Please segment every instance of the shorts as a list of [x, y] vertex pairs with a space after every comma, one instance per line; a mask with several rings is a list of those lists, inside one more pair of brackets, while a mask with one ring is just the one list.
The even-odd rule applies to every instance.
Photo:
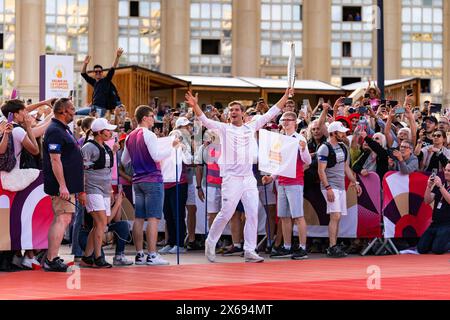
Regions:
[[71, 194], [70, 196], [70, 200], [69, 201], [61, 199], [59, 196], [51, 196], [52, 204], [52, 208], [55, 215], [58, 215], [68, 213], [73, 214], [75, 211], [75, 195]]
[[135, 196], [135, 217], [142, 219], [152, 218], [161, 219], [163, 210], [164, 196], [164, 188], [163, 183], [155, 182], [142, 182], [133, 184], [133, 188]]
[[94, 211], [105, 211], [108, 218], [111, 214], [111, 201], [110, 197], [105, 197], [104, 195], [96, 194], [87, 194], [86, 199], [86, 208], [89, 214], [90, 213]]
[[[208, 185], [207, 190], [208, 194], [207, 195], [208, 196], [207, 203], [207, 213], [216, 213], [220, 212], [222, 206], [221, 193], [221, 188], [213, 187], [209, 187]], [[205, 196], [206, 197], [206, 193]]]
[[278, 185], [278, 191], [277, 216], [281, 218], [298, 218], [304, 216], [303, 201], [303, 185], [288, 185], [286, 186]]
[[[264, 186], [258, 186], [259, 196], [261, 203], [264, 205], [275, 205], [276, 203], [276, 196], [273, 190], [273, 186], [274, 186], [273, 182], [271, 182], [264, 187]], [[266, 194], [267, 192], [267, 204], [266, 203]]]
[[188, 185], [187, 198], [186, 205], [196, 205], [196, 191], [195, 184], [193, 183], [189, 184]]
[[327, 204], [327, 214], [334, 213], [342, 213], [340, 214], [344, 216], [347, 215], [347, 210], [346, 191], [344, 190], [332, 189], [334, 193], [335, 198], [334, 202], [329, 202], [327, 199], [327, 190], [321, 190]]

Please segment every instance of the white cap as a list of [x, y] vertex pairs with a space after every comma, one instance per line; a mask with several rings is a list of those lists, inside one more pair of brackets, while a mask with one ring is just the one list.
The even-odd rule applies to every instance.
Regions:
[[336, 131], [345, 133], [350, 130], [349, 129], [344, 127], [344, 125], [339, 121], [334, 121], [327, 127], [328, 133], [336, 132]]
[[182, 126], [190, 125], [192, 123], [185, 117], [180, 117], [176, 120], [175, 127], [177, 128], [181, 126]]
[[112, 125], [108, 123], [107, 119], [103, 118], [98, 118], [94, 120], [91, 125], [91, 130], [94, 132], [98, 132], [106, 129], [107, 130], [115, 130], [117, 126], [116, 125]]

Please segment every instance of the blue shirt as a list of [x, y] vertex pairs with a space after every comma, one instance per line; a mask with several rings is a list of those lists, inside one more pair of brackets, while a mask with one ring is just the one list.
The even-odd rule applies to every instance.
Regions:
[[49, 154], [60, 154], [65, 182], [70, 195], [84, 191], [83, 180], [83, 159], [80, 147], [69, 128], [69, 127], [57, 119], [53, 118], [51, 123], [45, 133], [43, 144], [43, 163], [44, 185], [44, 190], [47, 194], [55, 196], [59, 194], [59, 184], [53, 172]]

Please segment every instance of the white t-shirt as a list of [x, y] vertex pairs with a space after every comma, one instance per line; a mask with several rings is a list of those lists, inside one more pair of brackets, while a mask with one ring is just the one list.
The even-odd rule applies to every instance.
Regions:
[[19, 168], [20, 164], [20, 155], [23, 148], [22, 142], [27, 134], [25, 130], [21, 127], [15, 127], [12, 131], [13, 140], [14, 144], [14, 151], [16, 159], [16, 163], [15, 168]]

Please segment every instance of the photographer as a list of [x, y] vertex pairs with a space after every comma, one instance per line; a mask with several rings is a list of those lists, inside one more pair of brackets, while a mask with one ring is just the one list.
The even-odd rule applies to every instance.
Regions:
[[443, 184], [440, 178], [434, 174], [430, 176], [427, 187], [425, 191], [424, 201], [429, 204], [434, 201], [434, 206], [432, 216], [432, 223], [424, 233], [420, 239], [418, 244], [417, 249], [420, 254], [424, 254], [430, 251], [435, 254], [444, 254], [450, 249], [449, 245], [450, 239], [450, 164], [447, 164], [444, 170], [445, 181]]

